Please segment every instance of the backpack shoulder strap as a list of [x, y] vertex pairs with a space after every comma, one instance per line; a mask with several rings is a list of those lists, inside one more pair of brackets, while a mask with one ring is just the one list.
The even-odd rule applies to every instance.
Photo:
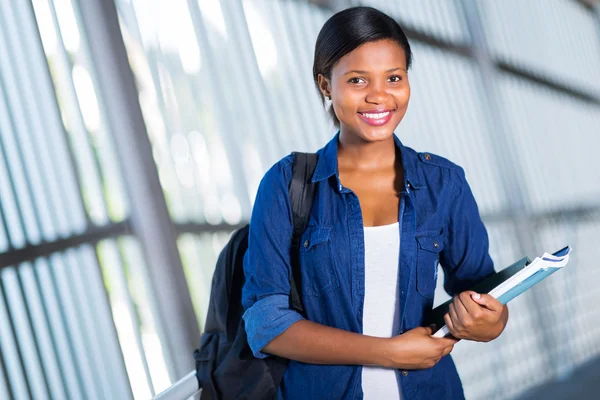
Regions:
[[292, 178], [289, 190], [289, 195], [292, 207], [293, 215], [293, 233], [291, 253], [291, 264], [292, 272], [290, 282], [290, 298], [291, 306], [299, 312], [303, 314], [304, 308], [300, 297], [301, 277], [299, 259], [300, 239], [307, 226], [316, 192], [316, 184], [312, 182], [312, 178], [318, 159], [318, 155], [314, 153], [306, 153], [294, 152], [293, 169]]

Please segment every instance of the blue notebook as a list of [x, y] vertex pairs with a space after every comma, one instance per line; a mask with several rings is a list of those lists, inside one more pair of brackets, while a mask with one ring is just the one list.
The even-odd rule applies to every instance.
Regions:
[[[551, 255], [546, 253], [542, 256], [531, 261], [527, 258], [523, 258], [506, 268], [477, 283], [469, 289], [478, 293], [486, 293], [491, 295], [497, 299], [501, 304], [507, 304], [508, 302], [554, 273], [561, 269], [568, 263], [571, 248], [567, 246]], [[426, 326], [436, 325], [434, 337], [444, 337], [450, 333], [445, 325], [444, 316], [449, 310], [449, 306], [454, 299], [451, 299], [432, 310], [430, 315], [426, 320]]]

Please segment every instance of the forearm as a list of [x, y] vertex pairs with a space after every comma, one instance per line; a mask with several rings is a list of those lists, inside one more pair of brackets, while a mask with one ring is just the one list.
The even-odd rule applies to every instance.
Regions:
[[329, 327], [306, 320], [300, 320], [292, 325], [285, 331], [274, 339], [262, 350], [263, 352], [306, 363], [319, 364], [342, 364], [365, 365], [385, 365], [389, 356], [386, 344], [389, 339], [373, 337]]

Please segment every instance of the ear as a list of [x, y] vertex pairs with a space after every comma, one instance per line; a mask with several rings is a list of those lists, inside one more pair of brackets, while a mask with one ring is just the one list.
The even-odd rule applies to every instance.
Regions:
[[324, 75], [320, 74], [318, 76], [318, 86], [323, 96], [330, 99], [331, 97], [331, 84], [329, 80]]

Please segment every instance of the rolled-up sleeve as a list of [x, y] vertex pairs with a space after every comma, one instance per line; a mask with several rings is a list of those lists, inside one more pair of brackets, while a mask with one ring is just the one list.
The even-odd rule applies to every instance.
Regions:
[[288, 195], [288, 188], [291, 177], [292, 156], [288, 156], [273, 166], [264, 176], [259, 186], [250, 221], [248, 248], [244, 258], [245, 283], [242, 295], [242, 301], [245, 311], [243, 316], [249, 345], [255, 356], [259, 358], [268, 357], [260, 351], [276, 337], [281, 334], [294, 323], [304, 318], [290, 307], [289, 301], [291, 268], [290, 255], [293, 224], [291, 207]]
[[440, 256], [440, 262], [445, 274], [444, 288], [449, 295], [454, 296], [465, 290], [490, 275], [494, 273], [493, 261], [489, 255], [489, 241], [487, 231], [481, 219], [477, 205], [462, 168], [458, 167], [454, 172], [454, 195], [450, 202], [449, 218], [447, 225], [444, 248]]

